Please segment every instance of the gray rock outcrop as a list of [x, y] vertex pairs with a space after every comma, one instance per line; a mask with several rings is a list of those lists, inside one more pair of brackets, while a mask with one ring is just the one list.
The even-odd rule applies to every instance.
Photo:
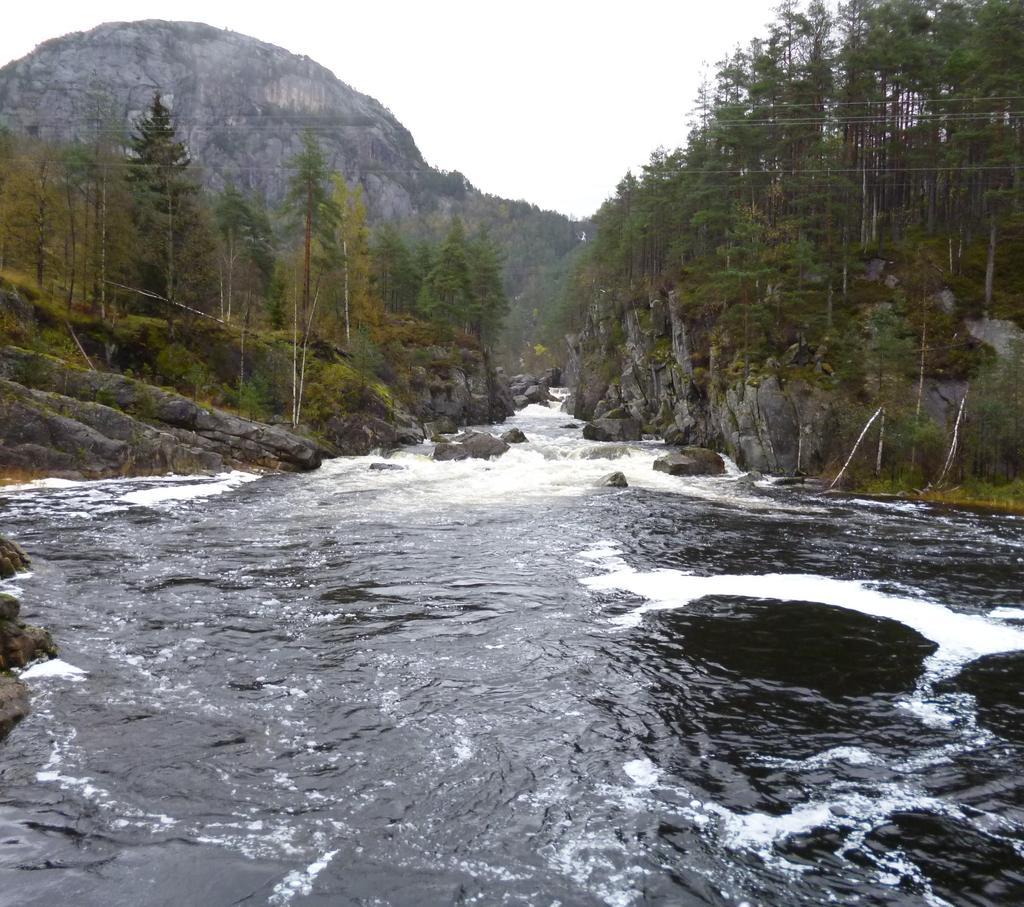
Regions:
[[499, 422], [515, 413], [515, 406], [506, 380], [502, 371], [493, 367], [486, 355], [470, 350], [461, 351], [461, 361], [456, 365], [451, 364], [451, 351], [438, 347], [424, 349], [434, 360], [430, 365], [414, 368], [410, 381], [411, 406], [413, 415], [423, 423], [427, 438], [453, 432], [461, 425], [475, 425]]
[[[793, 346], [771, 372], [753, 374], [746, 380], [727, 377], [707, 336], [696, 337], [677, 292], [673, 291], [653, 297], [646, 307], [637, 304], [638, 313], [617, 314], [598, 304], [592, 305], [581, 332], [566, 338], [568, 350], [567, 380], [572, 381], [573, 417], [591, 421], [583, 436], [599, 440], [616, 440], [623, 436], [602, 426], [609, 420], [633, 419], [628, 439], [639, 439], [642, 432], [655, 432], [671, 444], [722, 449], [742, 467], [775, 473], [819, 470], [824, 466], [833, 439], [834, 401], [826, 386], [832, 371], [825, 348], [813, 349], [801, 341]], [[820, 382], [808, 380], [807, 372], [820, 376]]]
[[[97, 478], [113, 476], [218, 471], [228, 467], [253, 467], [292, 472], [319, 467], [323, 453], [316, 443], [286, 430], [204, 407], [180, 395], [113, 373], [78, 370], [52, 358], [11, 347], [0, 348], [0, 468], [26, 475], [59, 475], [72, 478]], [[32, 383], [30, 387], [18, 382], [16, 378]]]
[[606, 487], [623, 488], [628, 487], [627, 479], [623, 473], [617, 471], [603, 476], [597, 483], [599, 487]]

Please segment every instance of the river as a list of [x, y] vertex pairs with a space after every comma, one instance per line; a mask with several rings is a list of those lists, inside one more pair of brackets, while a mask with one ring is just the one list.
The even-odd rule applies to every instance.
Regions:
[[[348, 905], [503, 904], [584, 905], [1007, 904], [1024, 902], [1024, 519], [909, 503], [835, 499], [744, 480], [733, 467], [721, 478], [672, 478], [651, 469], [659, 446], [586, 443], [563, 412], [532, 405], [512, 420], [531, 439], [495, 461], [433, 463], [420, 452], [335, 460], [311, 474], [40, 483], [0, 493], [1, 525], [33, 554], [35, 573], [3, 585], [23, 598], [26, 616], [53, 629], [62, 660], [29, 672], [34, 711], [0, 746], [0, 903], [7, 905]], [[626, 473], [629, 489], [595, 487], [613, 469]]]

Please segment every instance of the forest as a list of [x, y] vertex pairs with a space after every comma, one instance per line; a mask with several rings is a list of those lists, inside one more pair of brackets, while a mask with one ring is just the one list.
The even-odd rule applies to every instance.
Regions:
[[[834, 6], [815, 0], [804, 6], [784, 0], [765, 34], [723, 59], [698, 93], [687, 144], [680, 149], [655, 151], [639, 174], [627, 173], [597, 215], [597, 237], [578, 262], [565, 295], [546, 326], [546, 342], [581, 327], [596, 306], [626, 311], [669, 289], [676, 290], [708, 348], [703, 353], [725, 364], [712, 379], [722, 383], [771, 371], [791, 345], [829, 351], [813, 377], [845, 400], [841, 438], [848, 448], [870, 414], [884, 409], [884, 436], [865, 444], [860, 481], [882, 487], [918, 486], [939, 479], [956, 432], [959, 441], [952, 477], [999, 483], [1018, 479], [1024, 470], [1024, 395], [1020, 389], [1024, 352], [1019, 342], [998, 359], [966, 329], [972, 319], [998, 319], [1024, 326], [1024, 40], [1024, 6], [1017, 0], [852, 0]], [[922, 393], [936, 383], [968, 388], [964, 420], [940, 425], [922, 413]]]
[[[359, 405], [365, 390], [410, 364], [417, 347], [433, 345], [486, 349], [494, 345], [507, 309], [502, 252], [484, 227], [470, 232], [456, 215], [417, 233], [388, 223], [371, 230], [359, 187], [329, 168], [314, 133], [303, 133], [301, 152], [288, 162], [289, 192], [284, 205], [274, 209], [229, 184], [219, 193], [201, 187], [186, 145], [177, 138], [171, 111], [158, 94], [130, 131], [110, 126], [96, 130], [96, 141], [59, 146], [0, 131], [0, 276], [49, 311], [52, 326], [31, 339], [13, 336], [14, 326], [0, 324], [0, 333], [83, 364], [74, 325], [97, 320], [119, 343], [148, 346], [139, 376], [260, 418], [286, 414], [293, 425], [301, 423], [303, 399], [335, 396], [337, 406]], [[227, 331], [242, 351], [237, 379], [226, 381], [209, 360], [207, 326]], [[278, 348], [277, 368], [259, 367], [257, 356], [246, 361], [246, 341], [258, 337]]]

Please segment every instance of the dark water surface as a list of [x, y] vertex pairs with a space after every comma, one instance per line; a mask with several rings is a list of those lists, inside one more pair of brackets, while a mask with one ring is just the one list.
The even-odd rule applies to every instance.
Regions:
[[[437, 463], [400, 453], [404, 471], [369, 471], [370, 458], [335, 461], [313, 475], [241, 479], [131, 480], [0, 492], [0, 525], [34, 554], [36, 573], [14, 584], [28, 617], [55, 630], [64, 662], [86, 673], [33, 678], [34, 711], [0, 747], [0, 904], [97, 905], [598, 904], [1019, 904], [1024, 896], [1024, 520], [915, 505], [825, 500], [793, 490], [752, 487], [736, 477], [682, 480], [652, 472], [653, 446], [625, 450], [581, 441], [562, 415], [532, 407], [515, 420], [533, 441], [493, 463]], [[599, 475], [624, 470], [632, 488], [594, 488]]]

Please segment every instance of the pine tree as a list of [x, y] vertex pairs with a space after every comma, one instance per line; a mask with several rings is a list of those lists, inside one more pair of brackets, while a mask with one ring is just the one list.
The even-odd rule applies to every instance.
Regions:
[[139, 237], [139, 270], [142, 289], [170, 303], [167, 320], [172, 323], [174, 306], [180, 302], [179, 296], [186, 297], [190, 307], [204, 304], [213, 284], [212, 237], [209, 223], [204, 216], [197, 199], [198, 189], [189, 172], [190, 156], [184, 143], [176, 140], [170, 112], [157, 92], [148, 111], [137, 122], [130, 143], [128, 178], [135, 201], [135, 219]]
[[301, 222], [303, 231], [302, 249], [303, 253], [301, 302], [300, 314], [302, 324], [307, 331], [311, 321], [313, 253], [315, 240], [323, 246], [330, 246], [332, 229], [338, 217], [337, 207], [333, 204], [328, 186], [329, 168], [315, 135], [308, 128], [301, 136], [301, 149], [291, 160], [289, 165], [292, 171], [286, 203]]

